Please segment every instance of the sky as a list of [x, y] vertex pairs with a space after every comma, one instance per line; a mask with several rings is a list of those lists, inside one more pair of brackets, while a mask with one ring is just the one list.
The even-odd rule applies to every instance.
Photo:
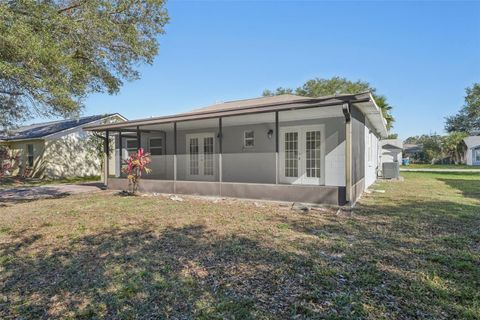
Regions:
[[96, 94], [86, 99], [84, 115], [118, 112], [130, 119], [173, 114], [223, 101], [259, 97], [265, 89], [300, 86], [310, 78], [340, 76], [353, 80], [366, 80], [394, 106], [393, 114], [397, 121], [392, 131], [402, 138], [427, 133], [443, 133], [444, 118], [457, 112], [463, 104], [465, 88], [480, 80], [480, 2], [412, 1], [400, 2], [384, 1], [361, 2], [283, 1], [169, 1], [167, 5], [170, 21], [166, 28], [166, 34], [159, 36], [160, 51], [153, 64], [140, 66], [141, 80], [125, 83], [118, 95]]

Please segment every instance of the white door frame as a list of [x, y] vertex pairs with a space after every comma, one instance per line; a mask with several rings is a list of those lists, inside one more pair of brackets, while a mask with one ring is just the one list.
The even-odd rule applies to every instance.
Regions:
[[[215, 134], [212, 132], [207, 132], [203, 133], [198, 133], [186, 134], [186, 173], [187, 179], [191, 180], [210, 181], [215, 180], [216, 170], [215, 147]], [[213, 174], [211, 175], [205, 175], [204, 170], [204, 163], [205, 159], [204, 148], [204, 138], [208, 138], [206, 137], [211, 137], [213, 142], [213, 160], [212, 158]], [[192, 138], [198, 138], [198, 149], [199, 147], [198, 156], [198, 175], [194, 175], [190, 174], [190, 141], [188, 141]]]
[[[279, 158], [280, 165], [279, 166], [279, 177], [281, 183], [315, 185], [325, 185], [325, 124], [319, 124], [317, 125], [310, 125], [288, 126], [280, 127], [279, 132], [280, 139]], [[306, 131], [320, 131], [320, 139], [321, 143], [320, 148], [320, 157], [321, 161], [320, 172], [320, 178], [306, 177]], [[298, 177], [285, 177], [285, 132], [298, 132]]]

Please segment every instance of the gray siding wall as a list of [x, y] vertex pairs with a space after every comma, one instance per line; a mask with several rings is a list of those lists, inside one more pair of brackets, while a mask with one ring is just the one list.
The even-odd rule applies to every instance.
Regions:
[[[223, 145], [222, 162], [223, 170], [222, 181], [227, 182], [275, 183], [275, 132], [270, 140], [267, 134], [269, 130], [275, 130], [275, 123], [270, 123], [223, 127]], [[329, 185], [329, 181], [334, 181], [330, 185], [345, 186], [344, 161], [345, 121], [343, 117], [316, 119], [297, 121], [280, 122], [279, 127], [319, 124], [325, 125], [325, 161], [326, 185]], [[218, 155], [219, 151], [218, 126], [191, 130], [177, 130], [177, 180], [187, 180], [187, 154], [186, 135], [196, 133], [213, 133], [215, 138], [215, 173], [214, 181], [219, 181], [219, 159]], [[144, 178], [173, 180], [173, 157], [174, 145], [173, 130], [166, 132], [165, 144], [167, 155], [153, 158], [153, 162], [163, 161], [165, 170], [161, 170], [152, 162], [153, 173]], [[255, 146], [251, 148], [244, 148], [244, 131], [254, 130]], [[148, 152], [147, 146], [149, 134], [142, 134], [142, 144]], [[123, 144], [125, 148], [125, 139]]]

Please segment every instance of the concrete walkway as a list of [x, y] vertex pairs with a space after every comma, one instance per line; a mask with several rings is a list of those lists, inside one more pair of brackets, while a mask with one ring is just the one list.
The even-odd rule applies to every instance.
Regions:
[[450, 169], [446, 168], [442, 169], [426, 168], [418, 168], [412, 169], [400, 168], [400, 171], [403, 172], [447, 172], [445, 173], [452, 172], [463, 172], [468, 173], [475, 172], [480, 174], [480, 169], [456, 169], [452, 168]]
[[15, 201], [25, 201], [42, 199], [62, 197], [70, 195], [99, 191], [104, 185], [100, 183], [90, 183], [88, 184], [72, 184], [50, 185], [34, 187], [16, 188], [0, 190], [0, 202]]

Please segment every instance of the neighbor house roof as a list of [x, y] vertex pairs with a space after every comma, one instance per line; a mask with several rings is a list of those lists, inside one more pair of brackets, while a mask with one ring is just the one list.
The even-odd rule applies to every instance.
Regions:
[[469, 149], [472, 148], [479, 146], [480, 146], [480, 136], [468, 136], [470, 137], [466, 137], [464, 140], [465, 143]]
[[287, 94], [283, 95], [231, 101], [216, 104], [193, 110], [189, 112], [166, 116], [127, 121], [122, 123], [89, 126], [85, 129], [96, 131], [130, 129], [136, 128], [137, 126], [195, 120], [256, 113], [301, 109], [315, 107], [342, 105], [346, 103], [350, 103], [358, 107], [366, 116], [381, 136], [387, 136], [386, 122], [379, 107], [376, 104], [370, 92], [355, 94], [346, 94], [313, 98]]
[[423, 145], [421, 144], [404, 144], [403, 146], [403, 150], [407, 153], [417, 153], [423, 151]]
[[86, 125], [93, 122], [116, 115], [123, 117], [118, 114], [105, 114], [101, 115], [95, 115], [82, 117], [75, 119], [70, 119], [47, 122], [22, 126], [7, 132], [0, 132], [0, 141], [13, 141], [20, 140], [41, 139], [45, 137], [65, 130], [72, 129], [76, 127]]
[[381, 144], [382, 148], [390, 148], [403, 149], [403, 142], [399, 139], [383, 139], [385, 140], [381, 140]]

